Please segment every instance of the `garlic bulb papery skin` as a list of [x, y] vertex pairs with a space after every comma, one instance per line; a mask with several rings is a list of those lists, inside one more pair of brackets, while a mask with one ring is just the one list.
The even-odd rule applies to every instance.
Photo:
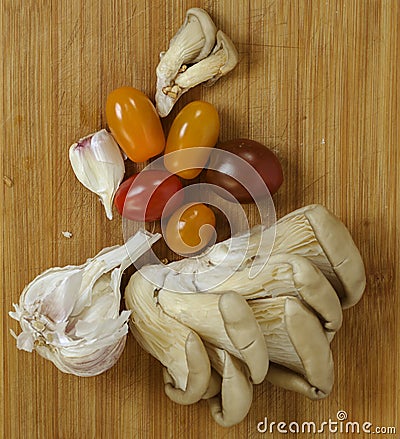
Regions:
[[125, 170], [124, 160], [120, 149], [113, 136], [104, 129], [81, 139], [70, 147], [69, 152], [70, 163], [77, 178], [86, 188], [98, 195], [105, 208], [107, 218], [112, 220], [112, 205], [115, 194], [123, 178]]
[[17, 348], [31, 352], [35, 350], [42, 356], [50, 360], [63, 372], [81, 376], [95, 376], [111, 368], [116, 362], [124, 349], [128, 326], [130, 311], [120, 311], [120, 284], [123, 271], [148, 250], [161, 236], [141, 229], [123, 245], [106, 248], [82, 265], [50, 268], [37, 277], [23, 289], [18, 306], [14, 304], [15, 311], [9, 313], [11, 317], [19, 321], [22, 331], [18, 336], [11, 332], [17, 340]]

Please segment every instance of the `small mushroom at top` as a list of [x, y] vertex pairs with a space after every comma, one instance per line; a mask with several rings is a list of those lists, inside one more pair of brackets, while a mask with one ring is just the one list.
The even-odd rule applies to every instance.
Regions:
[[208, 86], [213, 85], [218, 79], [231, 71], [238, 64], [238, 52], [230, 38], [221, 30], [217, 32], [214, 24], [208, 14], [200, 8], [193, 8], [188, 10], [185, 22], [174, 38], [170, 41], [170, 46], [167, 52], [161, 53], [160, 62], [157, 68], [157, 89], [155, 98], [157, 110], [161, 117], [167, 116], [181, 95], [201, 83]]
[[223, 32], [220, 29], [217, 33], [217, 43], [212, 53], [207, 57], [187, 69], [183, 72], [178, 74], [175, 80], [175, 86], [178, 86], [180, 90], [180, 95], [199, 84], [204, 83], [208, 86], [213, 85], [218, 79], [231, 71], [238, 64], [238, 53], [236, 48], [230, 38]]
[[179, 72], [185, 69], [186, 64], [196, 63], [209, 55], [215, 44], [216, 34], [216, 26], [207, 12], [200, 8], [192, 8], [187, 11], [185, 21], [175, 36], [171, 39], [168, 50], [161, 54], [159, 63], [156, 70], [157, 78], [157, 88], [156, 97], [157, 109], [161, 117], [167, 116], [169, 111], [163, 107], [163, 96], [166, 96], [163, 89], [173, 86], [173, 82]]
[[237, 50], [231, 39], [222, 31], [220, 29], [217, 33], [217, 42], [215, 47], [212, 53], [208, 58], [216, 56], [223, 59], [224, 63], [220, 66], [218, 72], [211, 78], [206, 82], [205, 86], [210, 86], [214, 84], [217, 80], [228, 73], [234, 69], [237, 64], [239, 60], [239, 55]]

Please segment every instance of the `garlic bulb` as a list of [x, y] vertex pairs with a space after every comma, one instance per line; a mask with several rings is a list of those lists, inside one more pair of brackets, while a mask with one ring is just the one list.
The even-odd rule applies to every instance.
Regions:
[[39, 354], [53, 362], [61, 371], [80, 376], [93, 376], [101, 373], [113, 366], [120, 356], [125, 345], [130, 311], [120, 311], [120, 284], [123, 271], [149, 249], [153, 243], [159, 239], [160, 235], [140, 230], [123, 245], [104, 249], [93, 258], [89, 259], [82, 265], [50, 268], [36, 277], [23, 291], [18, 305], [14, 304], [15, 312], [9, 312], [10, 316], [19, 321], [22, 331], [18, 336], [12, 333], [17, 338], [17, 348], [31, 352], [35, 349]]
[[69, 150], [69, 159], [74, 172], [79, 181], [88, 189], [98, 195], [104, 206], [106, 213], [108, 219], [112, 220], [112, 204], [115, 193], [119, 186], [123, 178], [125, 170], [124, 160], [118, 145], [110, 133], [103, 129], [80, 140], [72, 145]]

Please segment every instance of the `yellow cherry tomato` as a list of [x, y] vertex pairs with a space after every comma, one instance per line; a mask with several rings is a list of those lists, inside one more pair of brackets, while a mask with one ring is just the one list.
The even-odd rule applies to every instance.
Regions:
[[207, 206], [201, 203], [187, 204], [181, 207], [176, 211], [172, 215], [168, 221], [165, 233], [165, 240], [170, 249], [181, 255], [187, 255], [196, 253], [205, 248], [215, 234], [215, 228], [216, 220], [213, 211]]
[[[167, 138], [164, 161], [164, 164], [168, 171], [185, 179], [191, 179], [197, 177], [208, 160], [212, 148], [216, 144], [219, 133], [220, 123], [218, 113], [214, 106], [204, 101], [193, 101], [184, 107], [178, 114], [172, 124]], [[192, 150], [193, 147], [207, 147], [200, 150]]]
[[108, 125], [114, 137], [122, 149], [133, 162], [143, 162], [161, 153], [165, 146], [165, 138], [160, 119], [155, 108], [149, 98], [142, 92], [132, 87], [121, 87], [111, 92], [107, 98], [106, 109], [106, 116]]

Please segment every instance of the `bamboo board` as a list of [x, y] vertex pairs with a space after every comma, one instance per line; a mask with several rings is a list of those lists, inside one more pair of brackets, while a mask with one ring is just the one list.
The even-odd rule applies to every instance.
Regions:
[[[347, 411], [349, 421], [370, 422], [375, 426], [395, 426], [400, 435], [399, 402], [400, 385], [399, 266], [399, 95], [400, 5], [397, 0], [232, 1], [54, 1], [2, 0], [1, 5], [2, 101], [1, 136], [3, 184], [2, 195], [2, 289], [0, 387], [0, 434], [6, 439], [123, 438], [258, 438], [257, 423], [264, 420], [292, 422], [336, 420], [338, 410]], [[121, 219], [107, 220], [97, 199], [77, 182], [67, 160], [68, 146], [79, 138], [105, 126], [105, 98], [113, 88], [131, 84], [153, 97], [158, 56], [181, 24], [186, 9], [193, 6], [203, 6], [237, 45], [241, 60], [235, 71], [211, 88], [196, 88], [185, 95], [165, 124], [166, 129], [179, 108], [193, 99], [204, 99], [216, 105], [221, 117], [221, 140], [246, 136], [268, 145], [277, 153], [283, 164], [285, 183], [274, 198], [278, 217], [306, 204], [322, 203], [346, 223], [363, 255], [367, 271], [367, 291], [358, 306], [345, 312], [343, 327], [332, 344], [335, 363], [336, 380], [331, 396], [317, 403], [265, 383], [255, 386], [253, 406], [243, 423], [225, 430], [213, 422], [205, 401], [192, 406], [177, 406], [164, 395], [160, 365], [139, 347], [132, 335], [118, 364], [102, 376], [86, 379], [65, 375], [39, 356], [18, 351], [8, 330], [19, 328], [7, 315], [26, 283], [49, 266], [79, 264], [105, 246], [122, 243]], [[323, 433], [321, 437], [346, 437], [350, 434]], [[63, 238], [61, 231], [72, 231], [72, 239]], [[285, 437], [309, 437], [288, 433]], [[268, 437], [282, 437], [277, 431]]]

